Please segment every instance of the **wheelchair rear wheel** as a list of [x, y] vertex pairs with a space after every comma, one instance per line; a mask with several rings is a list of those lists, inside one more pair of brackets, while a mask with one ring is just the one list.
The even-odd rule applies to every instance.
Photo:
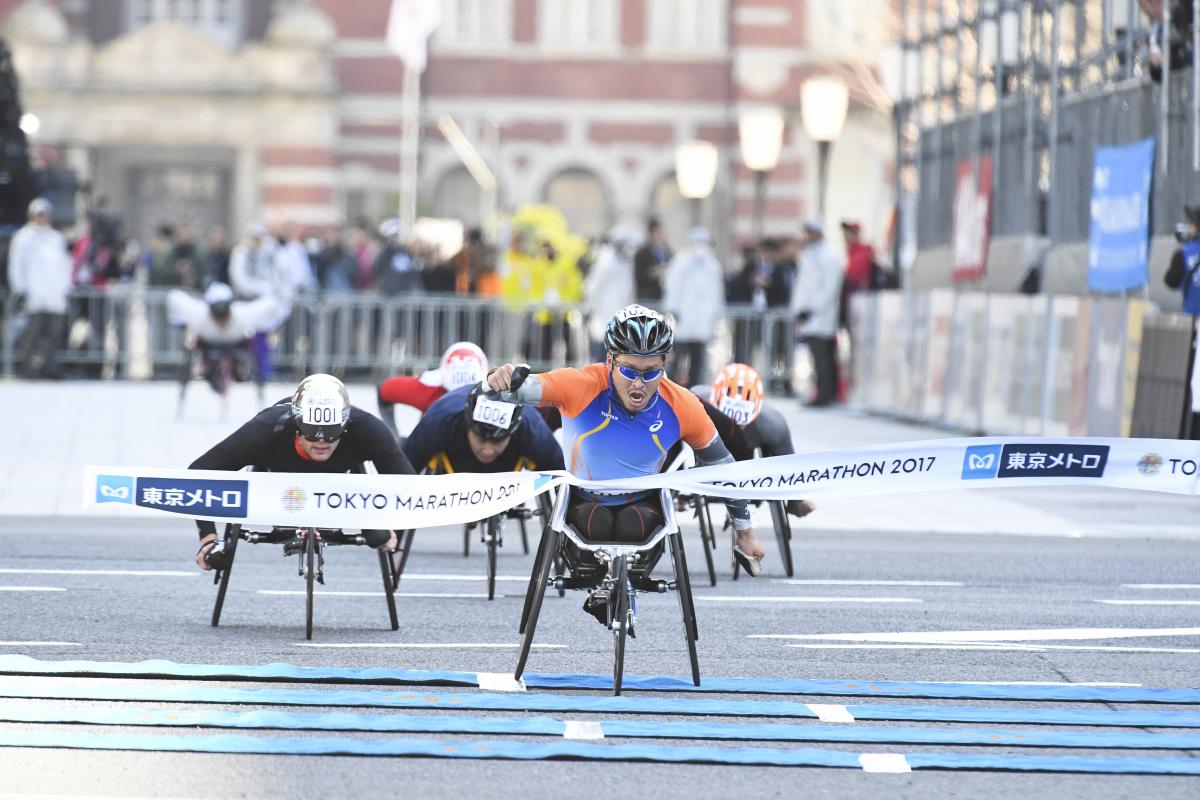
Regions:
[[519, 681], [522, 676], [530, 651], [551, 568], [558, 561], [563, 539], [563, 535], [546, 527], [547, 549], [541, 562], [537, 564], [531, 577], [528, 598], [530, 603], [524, 626], [524, 636], [517, 665], [514, 671], [514, 678]]
[[408, 529], [407, 531], [403, 531], [398, 534], [400, 542], [399, 551], [399, 556], [393, 566], [392, 579], [392, 588], [393, 592], [397, 589], [405, 569], [410, 554], [415, 533], [415, 529]]
[[399, 581], [392, 576], [393, 567], [390, 554], [381, 549], [378, 553], [385, 595], [387, 604], [391, 630], [398, 630], [398, 617], [394, 594], [394, 585]]
[[700, 529], [702, 548], [704, 552], [710, 585], [715, 587], [717, 583], [713, 554], [715, 547], [715, 537], [713, 536], [711, 518], [708, 508], [707, 498], [698, 495], [695, 499], [696, 518]]
[[783, 562], [787, 577], [793, 577], [794, 569], [791, 548], [791, 533], [790, 522], [784, 501], [768, 501], [781, 558]]
[[216, 628], [219, 624], [238, 542], [240, 538], [241, 526], [237, 524], [228, 524], [225, 529], [224, 536], [224, 548], [227, 560], [225, 566], [214, 579], [218, 582], [218, 591], [211, 618], [211, 625]]
[[671, 552], [678, 599], [683, 620], [693, 682], [695, 686], [700, 686], [700, 676], [696, 643], [698, 639], [698, 628], [688, 572], [681, 534], [677, 531], [667, 538]]
[[316, 574], [316, 558], [317, 542], [316, 531], [308, 528], [305, 532], [305, 548], [304, 552], [306, 579], [306, 639], [311, 641], [313, 630], [314, 593]]

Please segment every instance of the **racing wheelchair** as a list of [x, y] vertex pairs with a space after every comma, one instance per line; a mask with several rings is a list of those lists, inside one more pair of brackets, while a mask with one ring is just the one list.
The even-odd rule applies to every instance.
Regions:
[[[638, 593], [675, 591], [680, 606], [693, 684], [699, 686], [700, 678], [696, 646], [698, 629], [682, 538], [675, 517], [670, 491], [660, 489], [659, 496], [665, 521], [641, 542], [594, 541], [584, 538], [566, 518], [573, 491], [565, 486], [558, 493], [552, 514], [541, 538], [527, 592], [519, 630], [524, 636], [514, 676], [519, 681], [525, 669], [547, 587], [553, 585], [562, 593], [567, 589], [587, 590], [592, 598], [605, 603], [606, 626], [613, 635], [613, 695], [621, 695], [626, 638], [636, 638]], [[650, 574], [665, 548], [671, 554], [672, 580], [655, 580]]]
[[252, 381], [256, 384], [259, 404], [263, 403], [264, 386], [259, 374], [249, 338], [235, 343], [212, 343], [194, 337], [190, 343], [186, 343], [179, 375], [179, 394], [177, 404], [177, 417], [182, 419], [188, 387], [194, 376], [198, 373], [222, 400], [222, 415], [228, 414], [228, 389], [234, 381], [247, 382]]
[[[348, 534], [338, 529], [291, 527], [274, 527], [269, 530], [256, 531], [248, 530], [238, 523], [226, 524], [223, 538], [205, 556], [207, 563], [215, 568], [214, 583], [218, 588], [210, 624], [214, 627], [219, 625], [224, 603], [239, 542], [274, 544], [282, 545], [284, 557], [298, 556], [298, 573], [306, 582], [306, 640], [312, 640], [315, 584], [324, 585], [324, 553], [327, 546], [367, 545], [366, 534]], [[395, 567], [388, 553], [379, 550], [378, 555], [391, 629], [396, 631], [399, 626], [394, 594], [396, 584]], [[411, 544], [411, 531], [397, 533], [399, 538]], [[405, 550], [402, 560], [408, 555]]]
[[505, 519], [516, 519], [520, 529], [524, 555], [529, 553], [527, 521], [538, 515], [544, 520], [549, 520], [552, 510], [544, 492], [536, 498], [537, 508], [531, 508], [526, 505], [519, 505], [504, 512], [475, 522], [467, 523], [464, 527], [464, 557], [469, 556], [469, 544], [472, 533], [478, 528], [481, 542], [485, 547], [487, 556], [487, 580], [488, 600], [494, 600], [497, 569], [498, 548], [503, 546], [503, 531]]

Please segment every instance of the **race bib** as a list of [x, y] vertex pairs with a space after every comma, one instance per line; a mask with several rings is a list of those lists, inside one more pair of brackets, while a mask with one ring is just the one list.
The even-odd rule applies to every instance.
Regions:
[[755, 404], [749, 401], [730, 397], [724, 397], [720, 403], [719, 410], [724, 414], [732, 419], [740, 425], [747, 425], [751, 420], [754, 412]]
[[468, 362], [460, 362], [448, 367], [444, 380], [445, 387], [449, 390], [480, 382], [484, 376], [484, 371], [478, 362], [472, 361]]
[[476, 403], [473, 414], [473, 420], [482, 423], [506, 430], [511, 425], [512, 417], [517, 407], [514, 403], [479, 398]]
[[306, 403], [302, 417], [303, 423], [311, 425], [325, 425], [340, 424], [341, 420], [338, 410], [332, 400], [325, 400], [310, 398]]

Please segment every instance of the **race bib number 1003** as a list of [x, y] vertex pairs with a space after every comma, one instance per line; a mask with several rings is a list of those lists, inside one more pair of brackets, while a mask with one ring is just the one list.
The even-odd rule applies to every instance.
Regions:
[[754, 411], [755, 404], [749, 401], [727, 397], [722, 399], [719, 410], [740, 425], [745, 425], [750, 422]]

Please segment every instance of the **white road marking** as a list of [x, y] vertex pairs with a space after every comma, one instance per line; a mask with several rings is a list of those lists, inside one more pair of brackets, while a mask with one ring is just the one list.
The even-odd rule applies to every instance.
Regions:
[[748, 638], [907, 643], [911, 644], [930, 643], [937, 644], [954, 643], [1035, 642], [1048, 641], [1093, 640], [1182, 636], [1200, 636], [1200, 628], [1100, 628], [969, 631], [856, 633], [830, 634], [751, 634]]
[[1191, 599], [1169, 600], [1141, 600], [1119, 599], [1102, 599], [1093, 601], [1101, 604], [1123, 606], [1195, 606], [1200, 605], [1200, 600]]
[[1148, 590], [1173, 590], [1177, 589], [1192, 590], [1200, 590], [1200, 584], [1122, 584], [1121, 588], [1129, 589]]
[[479, 688], [486, 691], [511, 692], [526, 692], [526, 686], [523, 679], [515, 679], [511, 673], [494, 673], [486, 672], [477, 674], [476, 679]]
[[591, 721], [587, 721], [565, 720], [563, 736], [565, 739], [586, 740], [597, 740], [605, 738], [601, 722]]
[[[448, 593], [394, 592], [394, 598], [454, 598], [458, 599], [469, 598], [487, 598], [486, 593]], [[385, 593], [381, 591], [317, 591], [314, 596], [329, 597], [384, 597]], [[304, 596], [307, 592], [300, 590], [258, 590], [258, 594], [274, 596]], [[502, 594], [495, 594], [496, 599], [507, 597]]]
[[38, 647], [61, 647], [80, 646], [81, 643], [47, 641], [0, 641], [0, 646]]
[[0, 591], [17, 592], [65, 592], [66, 588], [56, 587], [30, 586], [0, 586]]
[[[445, 581], [449, 582], [486, 581], [487, 577], [485, 574], [426, 574], [405, 572], [401, 579], [405, 581]], [[496, 575], [496, 582], [516, 582], [529, 583], [529, 576], [509, 575]]]
[[965, 584], [955, 581], [885, 580], [799, 579], [771, 579], [771, 583], [790, 585], [807, 585], [818, 586], [822, 585], [835, 586], [902, 586], [925, 587], [961, 587]]
[[1078, 646], [1054, 645], [1041, 644], [1037, 645], [1005, 644], [941, 644], [937, 643], [921, 644], [866, 644], [813, 643], [809, 644], [786, 644], [785, 647], [801, 649], [844, 650], [938, 650], [1025, 652], [1067, 651], [1133, 653], [1190, 654], [1200, 653], [1200, 648], [1165, 648], [1143, 647], [1095, 646], [1084, 645]]
[[831, 704], [807, 704], [808, 709], [817, 716], [818, 720], [823, 722], [842, 723], [854, 723], [855, 719], [848, 709], [843, 705]]
[[13, 568], [0, 568], [0, 574], [73, 575], [116, 576], [193, 577], [202, 577], [202, 573], [197, 570], [191, 571], [161, 570], [149, 570], [65, 569], [35, 569]]
[[[364, 643], [321, 643], [304, 642], [292, 644], [294, 646], [328, 649], [511, 649], [520, 647], [520, 643], [382, 643], [378, 642]], [[542, 649], [566, 649], [568, 645], [534, 643], [531, 647]]]
[[846, 603], [869, 604], [920, 603], [925, 602], [917, 598], [891, 597], [849, 597], [827, 596], [735, 596], [695, 595], [694, 600], [698, 602], [755, 603]]
[[911, 772], [911, 768], [904, 755], [897, 753], [864, 753], [859, 755], [859, 760], [864, 772], [901, 774]]

